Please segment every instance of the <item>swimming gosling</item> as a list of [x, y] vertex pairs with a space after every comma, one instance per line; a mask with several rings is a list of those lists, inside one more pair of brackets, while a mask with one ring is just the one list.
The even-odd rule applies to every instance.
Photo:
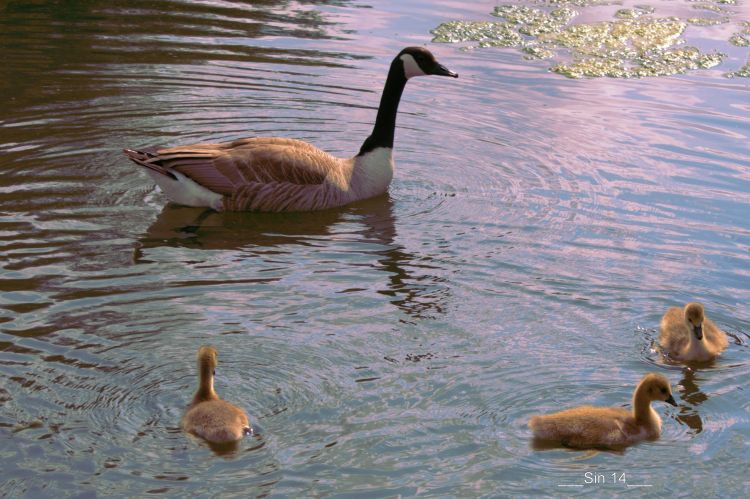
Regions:
[[245, 412], [232, 404], [220, 399], [214, 390], [213, 385], [218, 352], [215, 348], [208, 346], [202, 346], [198, 352], [199, 387], [182, 420], [181, 424], [184, 430], [197, 435], [210, 442], [219, 443], [233, 442], [239, 440], [246, 434], [251, 432], [248, 418]]
[[667, 351], [669, 357], [675, 360], [705, 362], [715, 359], [728, 345], [727, 335], [705, 316], [704, 308], [702, 304], [695, 302], [687, 303], [684, 308], [674, 307], [669, 308], [663, 317], [660, 324], [660, 346]]
[[533, 416], [527, 425], [532, 429], [535, 439], [559, 443], [567, 447], [586, 448], [622, 447], [636, 443], [642, 440], [658, 438], [661, 432], [661, 419], [651, 406], [651, 401], [660, 400], [676, 406], [669, 382], [663, 375], [652, 373], [645, 375], [634, 392], [632, 411], [617, 407], [604, 407], [582, 406], [546, 415]]

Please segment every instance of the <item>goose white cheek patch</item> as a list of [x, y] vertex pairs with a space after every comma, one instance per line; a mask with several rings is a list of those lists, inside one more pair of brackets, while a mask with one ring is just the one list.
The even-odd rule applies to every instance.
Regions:
[[404, 54], [399, 57], [403, 62], [406, 79], [416, 76], [421, 76], [426, 74], [419, 66], [413, 57], [409, 54]]

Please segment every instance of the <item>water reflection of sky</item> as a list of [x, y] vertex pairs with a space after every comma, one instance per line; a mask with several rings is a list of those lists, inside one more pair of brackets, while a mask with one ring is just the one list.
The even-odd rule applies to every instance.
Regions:
[[[38, 496], [49, 483], [66, 492], [202, 494], [219, 487], [228, 494], [329, 495], [352, 490], [397, 495], [554, 495], [559, 480], [617, 466], [668, 494], [690, 489], [709, 475], [726, 495], [741, 495], [747, 436], [747, 352], [750, 165], [747, 80], [722, 78], [723, 67], [676, 77], [635, 80], [566, 80], [512, 49], [459, 50], [456, 45], [430, 44], [429, 30], [447, 19], [488, 16], [494, 2], [390, 2], [138, 3], [35, 6], [2, 12], [0, 38], [17, 44], [0, 83], [9, 96], [0, 131], [0, 290], [0, 438], [7, 456], [0, 494]], [[407, 44], [425, 44], [461, 78], [411, 80], [404, 94], [396, 137], [396, 174], [388, 197], [330, 212], [284, 216], [210, 213], [168, 205], [145, 176], [121, 157], [120, 147], [230, 139], [257, 133], [303, 138], [340, 155], [354, 154], [370, 128], [391, 56]], [[665, 372], [682, 402], [681, 408], [657, 407], [665, 422], [663, 438], [617, 455], [535, 451], [529, 447], [528, 415], [581, 403], [626, 405], [639, 378], [649, 370]], [[219, 394], [245, 405], [262, 432], [236, 455], [222, 460], [175, 428], [195, 383], [194, 352], [205, 341], [220, 348]], [[690, 299], [704, 299], [712, 318], [737, 337], [716, 365], [694, 372], [663, 363], [648, 347], [664, 309]], [[713, 41], [726, 44], [726, 26], [687, 29], [688, 42]], [[143, 17], [144, 13], [176, 6], [168, 16]], [[687, 8], [684, 2], [658, 2], [657, 8]]]

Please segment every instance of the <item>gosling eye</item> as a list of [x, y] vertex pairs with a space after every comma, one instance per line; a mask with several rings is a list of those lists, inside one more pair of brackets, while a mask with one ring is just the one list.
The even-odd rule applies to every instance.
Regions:
[[667, 393], [667, 392], [666, 388], [661, 388], [661, 393], [666, 395]]
[[212, 372], [212, 373], [215, 377], [216, 373], [215, 368]]

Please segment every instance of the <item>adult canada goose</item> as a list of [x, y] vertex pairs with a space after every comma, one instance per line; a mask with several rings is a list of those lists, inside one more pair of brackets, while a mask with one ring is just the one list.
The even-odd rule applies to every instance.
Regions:
[[728, 345], [727, 335], [705, 316], [704, 308], [702, 304], [695, 302], [687, 303], [684, 308], [674, 307], [669, 308], [663, 317], [660, 324], [660, 344], [667, 353], [669, 357], [678, 360], [704, 362], [712, 360], [720, 354]]
[[392, 151], [398, 105], [407, 79], [425, 75], [459, 76], [439, 63], [427, 49], [420, 47], [407, 47], [396, 56], [391, 64], [372, 133], [363, 143], [357, 155], [349, 159], [337, 158], [305, 142], [284, 138], [253, 137], [222, 143], [192, 145], [148, 151], [123, 150], [130, 159], [144, 167], [170, 200], [183, 205], [211, 208], [220, 211], [306, 211], [332, 208], [381, 194], [387, 190], [393, 175]]
[[546, 415], [533, 416], [528, 423], [536, 439], [559, 443], [566, 446], [578, 448], [615, 447], [623, 447], [645, 439], [657, 439], [661, 431], [661, 419], [650, 405], [652, 401], [660, 400], [676, 406], [669, 382], [663, 375], [652, 373], [646, 375], [638, 385], [634, 393], [632, 411], [617, 407], [603, 407], [581, 406]]
[[184, 430], [197, 435], [210, 442], [217, 443], [233, 442], [239, 440], [246, 434], [251, 432], [248, 418], [245, 412], [232, 404], [220, 399], [214, 390], [213, 385], [218, 352], [215, 348], [208, 346], [202, 346], [198, 352], [199, 387], [185, 413], [181, 423]]

